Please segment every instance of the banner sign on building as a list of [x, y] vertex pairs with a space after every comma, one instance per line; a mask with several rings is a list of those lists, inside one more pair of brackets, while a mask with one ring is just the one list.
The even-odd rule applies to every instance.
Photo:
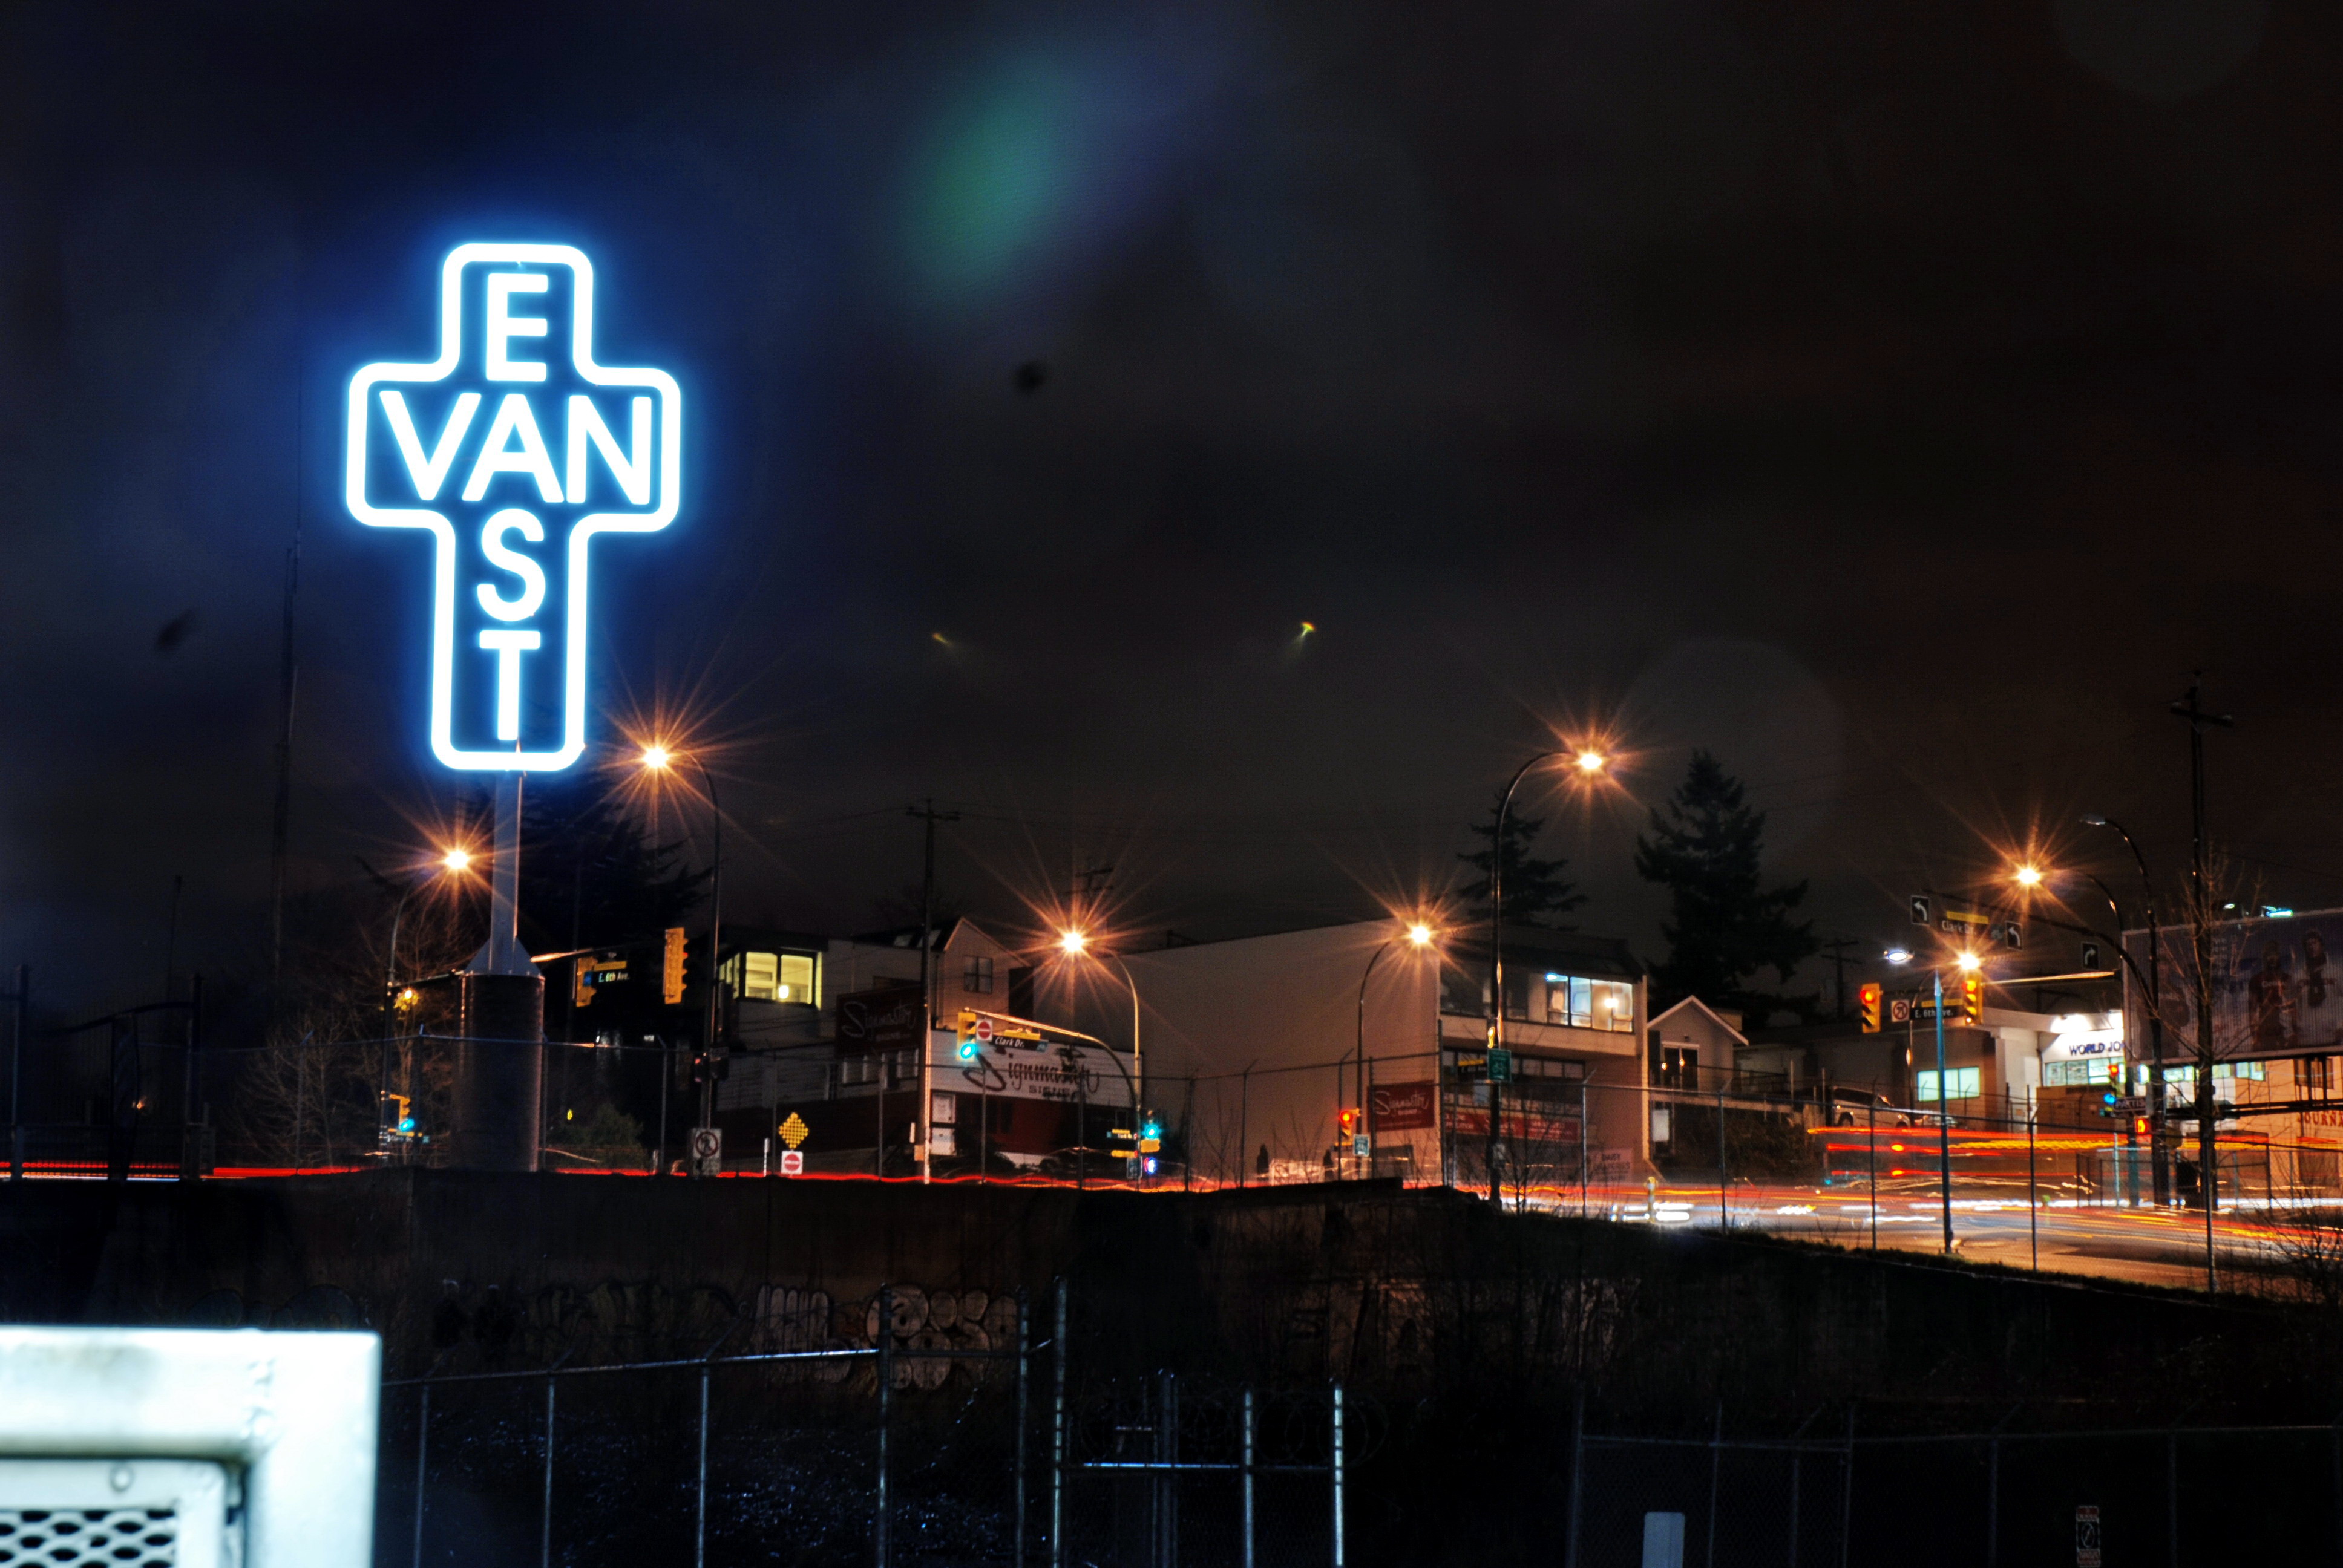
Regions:
[[1367, 1108], [1370, 1130], [1376, 1134], [1433, 1128], [1437, 1121], [1437, 1085], [1431, 1081], [1377, 1084], [1370, 1091]]
[[681, 408], [678, 383], [659, 369], [607, 367], [595, 359], [596, 301], [592, 265], [580, 250], [559, 245], [467, 244], [450, 252], [440, 267], [438, 355], [432, 361], [370, 363], [350, 380], [347, 401], [346, 506], [370, 527], [427, 529], [433, 537], [428, 736], [435, 756], [451, 769], [550, 771], [567, 768], [584, 751], [592, 541], [597, 534], [659, 531], [676, 517], [679, 501]]
[[838, 999], [837, 1040], [840, 1058], [858, 1056], [872, 1051], [918, 1048], [924, 1019], [921, 992], [914, 984], [843, 994]]
[[[2211, 929], [2213, 1050], [2219, 1059], [2343, 1051], [2343, 911], [2318, 911], [2221, 922]], [[2161, 930], [2157, 960], [2167, 1060], [2194, 1055], [2197, 1030], [2196, 959], [2192, 936], [2185, 926]], [[2151, 1038], [2148, 1011], [2139, 980], [2149, 969], [2147, 933], [2126, 932], [2126, 1007], [2132, 1020], [2127, 1032], [2145, 1056]]]

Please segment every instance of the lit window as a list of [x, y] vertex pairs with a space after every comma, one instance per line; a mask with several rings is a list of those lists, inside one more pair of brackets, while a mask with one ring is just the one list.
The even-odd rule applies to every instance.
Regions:
[[819, 1005], [819, 958], [815, 955], [793, 953], [743, 952], [727, 962], [726, 978], [738, 996], [744, 1000]]
[[[1968, 1067], [1947, 1070], [1951, 1098], [1956, 1100], [1975, 1099], [1981, 1094], [1980, 1068]], [[1937, 1101], [1937, 1073], [1933, 1069], [1916, 1072], [1916, 1100], [1922, 1103]]]
[[1630, 983], [1548, 973], [1544, 976], [1546, 994], [1544, 1020], [1549, 1024], [1612, 1032], [1634, 1032], [1634, 986]]
[[[2229, 1080], [2266, 1081], [2267, 1063], [2261, 1060], [2232, 1063], [2214, 1063], [2210, 1074], [2216, 1081]], [[2197, 1069], [2193, 1066], [2167, 1067], [2164, 1070], [2165, 1082], [2169, 1085], [2193, 1089]]]
[[741, 954], [739, 961], [743, 970], [743, 978], [737, 989], [743, 999], [768, 1001], [774, 1000], [778, 985], [778, 954], [751, 952]]

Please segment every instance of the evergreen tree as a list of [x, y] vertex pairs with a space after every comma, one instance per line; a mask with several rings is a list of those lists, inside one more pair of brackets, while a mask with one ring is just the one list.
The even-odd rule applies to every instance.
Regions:
[[653, 844], [643, 826], [615, 799], [586, 780], [576, 781], [531, 778], [524, 799], [519, 899], [523, 934], [532, 950], [556, 950], [641, 940], [681, 923], [705, 899], [710, 873], [686, 868], [681, 840]]
[[1672, 799], [1652, 811], [1652, 835], [1638, 837], [1634, 864], [1642, 878], [1668, 889], [1672, 913], [1661, 927], [1671, 951], [1652, 976], [1654, 1010], [1688, 996], [1741, 1010], [1755, 1023], [1779, 1008], [1810, 1015], [1817, 1000], [1812, 996], [1792, 998], [1753, 990], [1746, 983], [1761, 970], [1771, 969], [1783, 983], [1819, 946], [1809, 922], [1794, 922], [1789, 916], [1806, 896], [1806, 883], [1763, 889], [1760, 864], [1765, 814], [1745, 805], [1743, 787], [1705, 750], [1694, 752], [1687, 777]]
[[[1507, 815], [1504, 828], [1503, 873], [1503, 920], [1506, 923], [1554, 925], [1552, 917], [1568, 913], [1586, 901], [1564, 875], [1565, 859], [1537, 859], [1530, 853], [1545, 821], [1526, 818], [1517, 812]], [[1490, 899], [1490, 873], [1497, 849], [1496, 819], [1503, 796], [1493, 803], [1488, 822], [1473, 825], [1471, 830], [1491, 847], [1457, 857], [1480, 874], [1463, 890], [1486, 918]]]

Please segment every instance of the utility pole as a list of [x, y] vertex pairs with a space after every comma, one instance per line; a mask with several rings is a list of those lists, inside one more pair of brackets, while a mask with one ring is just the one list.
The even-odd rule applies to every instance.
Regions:
[[931, 1179], [932, 1102], [930, 1061], [935, 1015], [936, 968], [932, 954], [935, 917], [936, 824], [961, 820], [958, 812], [937, 812], [930, 797], [920, 806], [908, 809], [907, 815], [923, 819], [925, 823], [920, 951], [920, 976], [923, 1023], [919, 1045], [919, 1102], [917, 1119], [920, 1178], [924, 1183]]
[[2192, 825], [2191, 904], [2197, 1028], [2196, 1083], [2199, 1146], [2200, 1188], [2205, 1207], [2208, 1288], [2214, 1283], [2213, 1217], [2217, 1202], [2217, 1131], [2212, 1086], [2212, 1068], [2215, 1048], [2212, 1031], [2212, 923], [2215, 913], [2207, 869], [2204, 733], [2207, 724], [2234, 729], [2234, 716], [2207, 712], [2200, 705], [2202, 669], [2195, 671], [2184, 699], [2170, 704], [2169, 711], [2189, 725]]
[[166, 937], [166, 973], [162, 999], [166, 1004], [171, 1000], [176, 979], [176, 946], [180, 900], [184, 880], [183, 875], [175, 875], [169, 906]]
[[281, 974], [284, 926], [284, 906], [287, 871], [291, 782], [290, 776], [297, 672], [295, 635], [301, 530], [297, 495], [293, 541], [286, 555], [280, 652], [280, 722], [275, 759], [277, 778], [272, 825], [271, 1008], [275, 1007], [275, 986]]
[[1094, 903], [1098, 894], [1104, 890], [1114, 869], [1111, 865], [1100, 865], [1072, 870], [1067, 893], [1069, 915], [1079, 923], [1081, 912]]
[[9, 1180], [22, 1181], [25, 1144], [22, 1101], [22, 1069], [28, 1019], [29, 966], [18, 964], [15, 973], [15, 985], [8, 999], [14, 1002], [14, 1029], [11, 1040], [10, 1071], [10, 1131]]
[[1821, 944], [1823, 950], [1834, 967], [1836, 1007], [1835, 1016], [1841, 1020], [1847, 1018], [1845, 972], [1849, 952], [1859, 945], [1852, 940], [1841, 937]]

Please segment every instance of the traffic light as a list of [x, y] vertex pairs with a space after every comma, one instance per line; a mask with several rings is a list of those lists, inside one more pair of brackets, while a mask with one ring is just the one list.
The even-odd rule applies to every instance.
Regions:
[[682, 955], [677, 964], [680, 984], [675, 988], [663, 985], [663, 996], [673, 996], [669, 1005], [681, 1004], [689, 994], [700, 991], [713, 981], [707, 944], [683, 935], [679, 930], [669, 932], [669, 940]]
[[1984, 980], [1981, 974], [1972, 971], [1964, 976], [1961, 981], [1961, 1005], [1965, 1018], [1974, 1022], [1982, 1020], [1982, 998]]
[[1140, 1131], [1137, 1151], [1141, 1155], [1152, 1154], [1160, 1151], [1162, 1129], [1159, 1117], [1150, 1116], [1143, 1122]]
[[1338, 1116], [1340, 1134], [1346, 1144], [1357, 1131], [1360, 1116], [1358, 1110], [1346, 1108], [1341, 1111]]
[[729, 1053], [720, 1048], [709, 1045], [694, 1047], [690, 1061], [691, 1081], [695, 1088], [720, 1081], [729, 1076]]
[[380, 1096], [381, 1103], [379, 1120], [383, 1137], [413, 1137], [416, 1131], [416, 1122], [411, 1111], [411, 1098], [384, 1091]]
[[667, 1005], [677, 1005], [682, 1003], [687, 987], [687, 937], [684, 928], [668, 928], [663, 931], [662, 1000]]
[[1881, 1031], [1884, 991], [1881, 983], [1873, 982], [1861, 985], [1859, 991], [1859, 1007], [1862, 1033], [1876, 1033]]

